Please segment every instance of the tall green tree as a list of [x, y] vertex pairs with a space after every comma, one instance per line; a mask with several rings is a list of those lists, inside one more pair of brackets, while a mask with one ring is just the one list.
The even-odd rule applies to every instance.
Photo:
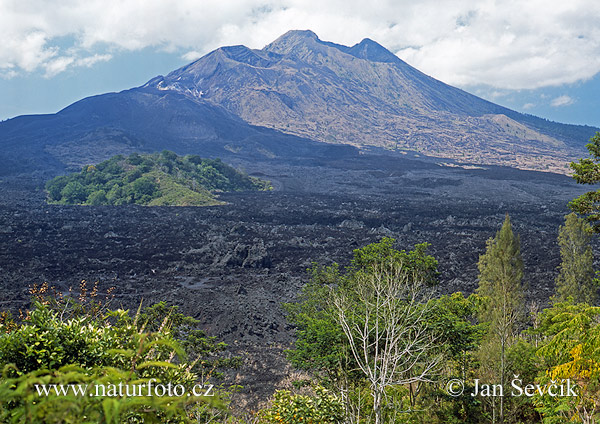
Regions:
[[[589, 152], [590, 157], [578, 160], [580, 162], [571, 162], [570, 167], [575, 171], [573, 177], [578, 183], [592, 185], [600, 182], [600, 132], [597, 132], [586, 146]], [[583, 194], [569, 203], [569, 207], [576, 213], [584, 216], [592, 225], [593, 232], [600, 232], [600, 189]]]
[[[487, 337], [481, 348], [482, 362], [483, 368], [487, 370], [491, 379], [496, 379], [495, 384], [499, 383], [507, 391], [506, 383], [509, 366], [507, 362], [509, 348], [515, 342], [521, 320], [523, 316], [524, 292], [522, 284], [523, 274], [523, 263], [520, 251], [520, 242], [519, 237], [514, 235], [508, 213], [501, 228], [494, 237], [487, 240], [486, 253], [481, 256], [478, 263], [479, 273], [479, 283], [478, 292], [486, 299], [480, 310], [480, 320], [489, 323], [489, 328]], [[499, 422], [504, 423], [504, 396], [499, 396]], [[494, 420], [497, 405], [492, 404]]]
[[593, 267], [593, 256], [590, 244], [592, 233], [591, 226], [584, 220], [571, 213], [565, 217], [565, 225], [560, 227], [558, 241], [560, 248], [561, 262], [559, 275], [556, 280], [556, 300], [565, 301], [568, 297], [572, 297], [576, 303], [586, 302], [593, 305], [597, 299], [597, 290]]

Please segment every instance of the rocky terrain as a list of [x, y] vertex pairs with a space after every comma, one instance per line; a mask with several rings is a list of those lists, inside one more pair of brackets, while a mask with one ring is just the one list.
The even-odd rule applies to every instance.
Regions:
[[[546, 303], [552, 293], [560, 254], [555, 240], [569, 201], [585, 190], [566, 176], [566, 161], [587, 155], [583, 147], [595, 128], [553, 123], [505, 109], [435, 80], [416, 70], [370, 39], [349, 48], [320, 40], [313, 32], [290, 32], [260, 51], [238, 46], [222, 48], [179, 70], [134, 89], [84, 99], [53, 115], [21, 116], [0, 124], [0, 305], [13, 311], [27, 306], [29, 286], [46, 282], [62, 290], [78, 286], [81, 280], [98, 281], [102, 290], [115, 286], [115, 305], [130, 308], [163, 300], [180, 305], [185, 312], [199, 319], [208, 333], [230, 344], [230, 352], [243, 357], [244, 366], [229, 378], [245, 387], [237, 406], [255, 407], [293, 374], [282, 352], [293, 343], [293, 330], [286, 322], [280, 303], [293, 301], [308, 278], [307, 269], [312, 263], [348, 265], [353, 250], [387, 236], [397, 239], [397, 248], [410, 249], [415, 243], [430, 242], [430, 253], [439, 260], [439, 293], [472, 292], [477, 286], [477, 261], [508, 212], [521, 240], [529, 302]], [[223, 194], [218, 198], [226, 204], [206, 207], [72, 206], [46, 204], [43, 188], [49, 178], [119, 154], [164, 151], [218, 158], [252, 176], [271, 181], [274, 191]], [[555, 173], [520, 170], [513, 167], [551, 170]], [[483, 164], [509, 164], [514, 168]]]
[[582, 154], [586, 142], [595, 133], [592, 127], [559, 124], [513, 111], [482, 99], [423, 74], [374, 41], [367, 38], [351, 47], [320, 40], [312, 31], [290, 31], [259, 51], [243, 46], [230, 46], [217, 49], [193, 63], [151, 81], [143, 88], [155, 88], [165, 93], [178, 93], [190, 99], [219, 106], [249, 123], [328, 143], [353, 145], [359, 147], [376, 146], [395, 151], [419, 151], [431, 156], [457, 159], [469, 163], [506, 165], [526, 169], [537, 169], [565, 173], [565, 163]]
[[471, 292], [476, 288], [477, 262], [486, 242], [499, 228], [506, 212], [510, 213], [516, 233], [520, 233], [530, 301], [546, 302], [551, 293], [559, 259], [556, 237], [568, 201], [583, 190], [566, 176], [498, 167], [464, 167], [454, 163], [441, 164], [421, 158], [363, 155], [347, 159], [299, 160], [292, 164], [272, 161], [241, 161], [235, 164], [253, 175], [273, 181], [275, 192], [251, 192], [221, 195], [225, 205], [208, 207], [77, 206], [45, 205], [42, 181], [34, 178], [4, 178], [0, 183], [0, 305], [14, 309], [26, 304], [28, 286], [46, 281], [64, 290], [77, 286], [82, 279], [100, 282], [100, 288], [116, 287], [116, 303], [135, 308], [142, 297], [146, 304], [162, 300], [183, 306], [184, 311], [200, 320], [209, 333], [230, 344], [230, 351], [243, 357], [244, 363], [235, 380], [245, 386], [242, 401], [254, 403], [267, 397], [291, 372], [282, 352], [293, 340], [293, 331], [286, 322], [280, 304], [294, 300], [307, 277], [306, 269], [314, 262], [347, 264], [354, 249], [388, 236], [397, 238], [399, 248], [410, 249], [415, 243], [431, 242], [430, 253], [439, 260], [441, 294], [456, 291]]

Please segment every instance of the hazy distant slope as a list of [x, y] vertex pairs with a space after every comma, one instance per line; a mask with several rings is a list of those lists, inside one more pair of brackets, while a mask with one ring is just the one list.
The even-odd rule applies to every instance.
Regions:
[[529, 168], [562, 170], [566, 161], [584, 153], [583, 146], [596, 129], [589, 127], [559, 124], [515, 112], [479, 98], [427, 76], [404, 62], [374, 41], [366, 39], [352, 48], [322, 41], [311, 31], [290, 31], [261, 50], [252, 50], [242, 46], [223, 47], [164, 77], [151, 80], [148, 85], [164, 91], [174, 91], [221, 106], [248, 122], [325, 142], [380, 146], [392, 149], [413, 149], [435, 156], [461, 159], [469, 162], [502, 164]]
[[193, 100], [177, 92], [165, 92], [150, 88], [146, 88], [106, 94], [87, 98], [73, 104], [56, 114], [33, 116], [22, 116], [0, 123], [0, 175], [41, 171], [59, 172], [66, 167], [76, 168], [84, 164], [96, 163], [117, 154], [160, 151], [166, 149], [182, 154], [199, 154], [206, 157], [227, 157], [236, 156], [247, 158], [303, 157], [309, 155], [336, 155], [354, 154], [353, 149], [341, 147], [332, 151], [331, 147], [315, 142], [265, 128], [254, 127], [223, 109], [203, 101]]

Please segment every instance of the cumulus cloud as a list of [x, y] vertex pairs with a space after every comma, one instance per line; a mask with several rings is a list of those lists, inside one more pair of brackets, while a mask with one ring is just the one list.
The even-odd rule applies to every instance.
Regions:
[[[353, 44], [366, 37], [376, 40], [425, 73], [451, 84], [466, 87], [484, 84], [500, 89], [529, 89], [566, 84], [589, 79], [600, 71], [600, 3], [595, 0], [528, 0], [456, 0], [444, 2], [437, 0], [381, 0], [367, 8], [363, 0], [179, 0], [175, 2], [160, 0], [64, 0], [60, 2], [48, 2], [44, 0], [8, 0], [0, 3], [0, 75], [39, 71], [52, 75], [79, 64], [87, 57], [105, 58], [119, 51], [153, 48], [178, 53], [190, 61], [220, 45], [243, 44], [259, 49], [289, 29], [313, 29], [322, 39], [344, 44]], [[66, 38], [72, 39], [71, 45], [63, 45]]]
[[575, 101], [574, 99], [567, 95], [563, 95], [553, 99], [550, 104], [554, 107], [560, 107], [572, 105]]

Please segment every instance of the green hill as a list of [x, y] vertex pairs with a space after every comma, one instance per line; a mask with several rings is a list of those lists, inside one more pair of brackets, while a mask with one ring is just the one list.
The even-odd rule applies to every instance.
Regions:
[[60, 204], [113, 205], [133, 204], [155, 206], [167, 205], [178, 206], [202, 206], [222, 204], [214, 193], [222, 192], [272, 189], [269, 182], [245, 175], [218, 159], [204, 159], [196, 155], [190, 155], [181, 157], [170, 151], [159, 153], [142, 155], [135, 153], [127, 157], [119, 155], [98, 164], [83, 167], [81, 172], [65, 176], [59, 176], [49, 181], [46, 185], [49, 203]]

